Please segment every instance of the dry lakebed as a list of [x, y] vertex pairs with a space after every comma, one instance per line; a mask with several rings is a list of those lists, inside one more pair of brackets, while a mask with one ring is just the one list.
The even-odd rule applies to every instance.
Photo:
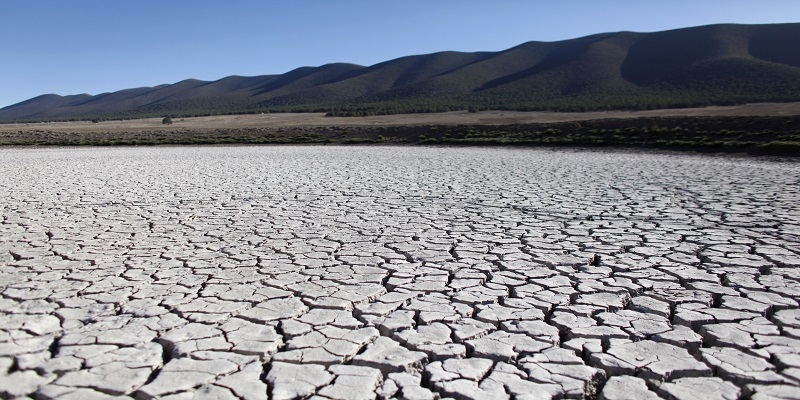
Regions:
[[139, 399], [438, 399], [800, 399], [800, 162], [788, 159], [607, 150], [504, 148], [285, 146], [0, 148], [0, 399], [100, 399], [123, 396]]

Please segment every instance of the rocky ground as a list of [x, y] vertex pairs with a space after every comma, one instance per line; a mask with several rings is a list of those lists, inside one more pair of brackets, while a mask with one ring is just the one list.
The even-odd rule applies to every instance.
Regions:
[[0, 398], [99, 399], [113, 396], [174, 399], [374, 399], [509, 399], [798, 399], [800, 390], [800, 163], [776, 159], [623, 152], [411, 147], [197, 147], [0, 149]]

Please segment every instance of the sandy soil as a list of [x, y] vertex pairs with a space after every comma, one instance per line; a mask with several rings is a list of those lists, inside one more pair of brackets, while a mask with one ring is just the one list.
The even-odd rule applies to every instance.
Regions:
[[800, 103], [763, 103], [737, 106], [639, 111], [613, 111], [574, 113], [491, 111], [471, 113], [465, 111], [441, 113], [390, 115], [362, 117], [326, 117], [321, 113], [293, 113], [269, 114], [232, 115], [186, 118], [176, 118], [173, 125], [163, 125], [160, 118], [141, 119], [122, 121], [116, 120], [93, 123], [86, 121], [22, 124], [0, 124], [0, 131], [5, 133], [44, 130], [55, 132], [128, 132], [140, 130], [167, 130], [168, 131], [276, 127], [355, 126], [457, 125], [461, 124], [482, 125], [522, 124], [579, 121], [615, 118], [663, 117], [672, 116], [777, 116], [800, 115]]

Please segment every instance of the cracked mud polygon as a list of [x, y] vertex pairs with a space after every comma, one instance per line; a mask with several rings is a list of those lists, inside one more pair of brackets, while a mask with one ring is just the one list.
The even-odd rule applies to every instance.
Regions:
[[631, 399], [800, 399], [800, 163], [776, 159], [609, 151], [309, 146], [293, 147], [18, 148], [0, 150], [0, 398], [99, 399], [116, 396], [171, 399], [392, 399]]

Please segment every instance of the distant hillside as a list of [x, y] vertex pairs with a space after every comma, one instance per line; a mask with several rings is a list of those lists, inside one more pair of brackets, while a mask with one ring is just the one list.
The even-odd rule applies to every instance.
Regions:
[[504, 51], [471, 53], [447, 52], [404, 57], [367, 67], [344, 63], [299, 68], [284, 74], [249, 77], [232, 76], [212, 82], [186, 80], [170, 85], [131, 89], [91, 96], [86, 94], [69, 96], [44, 95], [0, 109], [0, 122], [20, 121], [147, 117], [165, 115], [182, 116], [273, 111], [325, 111], [340, 115], [444, 111], [458, 109], [570, 110], [641, 109], [763, 102], [800, 101], [800, 55], [796, 45], [800, 32], [800, 23], [764, 25], [714, 25], [651, 33], [616, 32], [557, 42], [528, 42]]

